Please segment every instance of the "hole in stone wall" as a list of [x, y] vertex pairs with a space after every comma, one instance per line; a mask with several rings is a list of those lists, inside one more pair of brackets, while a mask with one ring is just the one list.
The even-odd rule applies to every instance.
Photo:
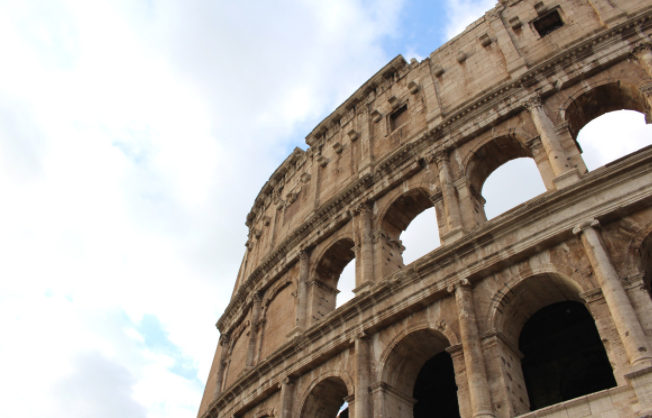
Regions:
[[593, 318], [584, 305], [573, 301], [566, 301], [553, 304], [540, 309], [525, 323], [519, 338], [519, 348], [524, 356], [521, 363], [532, 411], [561, 402], [616, 386], [613, 372]]
[[631, 110], [618, 110], [603, 114], [585, 125], [579, 132], [577, 140], [581, 147], [583, 152], [582, 156], [589, 172], [610, 162], [634, 152], [652, 143], [652, 125], [645, 125], [645, 115], [639, 112]]
[[487, 219], [493, 218], [520, 204], [529, 200], [545, 192], [546, 190], [535, 162], [529, 158], [520, 158], [507, 162], [494, 171], [487, 179], [483, 186], [482, 194], [486, 201], [485, 208], [485, 212]]
[[407, 104], [398, 109], [390, 115], [390, 122], [391, 132], [408, 122], [409, 118], [409, 114], [407, 111]]
[[533, 25], [541, 37], [543, 37], [560, 28], [564, 25], [558, 10], [555, 10], [538, 19], [533, 22]]

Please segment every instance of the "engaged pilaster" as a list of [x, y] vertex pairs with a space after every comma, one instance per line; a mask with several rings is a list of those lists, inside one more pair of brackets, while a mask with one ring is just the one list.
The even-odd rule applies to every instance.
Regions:
[[454, 293], [457, 307], [460, 331], [467, 375], [472, 409], [474, 418], [483, 417], [483, 418], [494, 417], [488, 382], [486, 375], [484, 357], [478, 333], [471, 283], [468, 280], [464, 279], [449, 288], [449, 292]]
[[355, 341], [356, 362], [355, 405], [354, 414], [355, 418], [366, 418], [370, 417], [369, 390], [370, 383], [371, 365], [370, 345], [368, 336], [363, 332], [356, 336]]
[[280, 418], [292, 418], [292, 413], [294, 393], [294, 382], [288, 377], [283, 379], [281, 386], [281, 409]]
[[633, 307], [623, 287], [620, 279], [610, 259], [601, 235], [597, 229], [600, 225], [599, 221], [592, 219], [581, 224], [573, 229], [573, 233], [580, 237], [590, 263], [594, 271], [604, 297], [628, 356], [631, 365], [647, 364], [652, 361], [651, 351], [644, 333]]
[[555, 177], [553, 181], [557, 189], [564, 188], [580, 180], [579, 170], [571, 168], [570, 159], [563, 147], [560, 139], [556, 132], [553, 124], [546, 112], [542, 103], [541, 97], [537, 95], [532, 95], [524, 104], [530, 113], [533, 122], [539, 134], [541, 142], [546, 153]]
[[248, 349], [245, 367], [249, 368], [254, 366], [255, 355], [259, 323], [260, 312], [261, 308], [262, 297], [259, 292], [255, 292], [253, 298], [251, 326], [248, 344]]
[[308, 282], [310, 263], [310, 252], [306, 250], [302, 250], [299, 254], [299, 261], [300, 265], [299, 270], [299, 277], [297, 289], [297, 304], [295, 318], [295, 327], [288, 335], [289, 339], [301, 333], [305, 330], [307, 324], [308, 296]]
[[359, 254], [360, 258], [359, 261], [361, 266], [360, 271], [360, 277], [356, 277], [356, 290], [362, 290], [374, 282], [373, 240], [372, 233], [372, 209], [369, 203], [358, 206], [358, 210], [360, 218], [361, 228], [360, 250]]
[[220, 337], [219, 344], [221, 347], [221, 353], [218, 368], [213, 396], [214, 400], [218, 398], [221, 393], [222, 386], [225, 367], [227, 361], [229, 348], [229, 335], [223, 335]]
[[434, 155], [439, 171], [439, 177], [444, 203], [448, 227], [448, 231], [442, 238], [445, 244], [453, 242], [462, 237], [463, 233], [460, 210], [456, 189], [453, 183], [449, 161], [449, 150], [443, 150]]

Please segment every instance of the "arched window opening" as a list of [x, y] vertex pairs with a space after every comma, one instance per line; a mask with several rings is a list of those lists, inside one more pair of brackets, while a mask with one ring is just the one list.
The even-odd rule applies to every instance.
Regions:
[[439, 418], [459, 418], [460, 416], [457, 395], [457, 386], [455, 380], [455, 375], [453, 362], [450, 356], [447, 352], [443, 351], [433, 357], [425, 363], [418, 375], [414, 389], [413, 396], [417, 402], [414, 406], [413, 411], [414, 418], [429, 418], [435, 416]]
[[355, 260], [351, 260], [346, 266], [339, 277], [338, 286], [339, 293], [337, 294], [336, 301], [336, 308], [341, 306], [353, 298], [356, 295], [352, 292], [355, 287], [356, 275], [356, 265]]
[[616, 386], [613, 372], [593, 318], [584, 305], [573, 301], [563, 301], [544, 307], [529, 318], [523, 327], [519, 340], [519, 350], [523, 353], [522, 368], [532, 411], [564, 401]]
[[[343, 409], [342, 407], [345, 403], [345, 399], [348, 394], [347, 388], [344, 382], [339, 377], [330, 377], [325, 379], [315, 386], [310, 393], [305, 401], [300, 414], [300, 418], [336, 418], [346, 410], [348, 416], [348, 407]], [[346, 418], [346, 416], [341, 417]]]
[[545, 192], [546, 189], [534, 160], [527, 158], [519, 158], [510, 161], [501, 166], [491, 173], [483, 185], [482, 194], [486, 201], [485, 206], [486, 219], [491, 219]]
[[[394, 201], [384, 215], [382, 220], [380, 233], [376, 242], [376, 251], [378, 251], [380, 264], [375, 264], [383, 270], [375, 273], [384, 277], [404, 267], [406, 262], [410, 262], [431, 251], [439, 245], [437, 219], [433, 208], [433, 203], [427, 190], [418, 188], [411, 190], [403, 194]], [[430, 215], [426, 213], [424, 219], [419, 219], [420, 231], [410, 229], [410, 233], [403, 234], [416, 218], [424, 212], [431, 212]], [[415, 247], [407, 254], [409, 257], [406, 261], [404, 252], [407, 248], [404, 244], [403, 239], [410, 245]]]
[[[352, 262], [356, 256], [353, 250], [355, 245], [352, 239], [348, 238], [344, 238], [331, 245], [322, 256], [317, 265], [315, 270], [314, 279], [309, 282], [309, 313], [311, 317], [311, 324], [319, 320], [337, 307], [344, 303], [343, 299], [352, 298], [351, 291], [355, 286], [355, 262]], [[351, 266], [354, 272], [347, 271], [342, 284], [342, 277], [346, 266]], [[338, 298], [338, 294], [341, 290], [345, 290], [342, 298]]]
[[[515, 135], [510, 134], [497, 137], [486, 143], [472, 153], [466, 167], [466, 176], [469, 181], [470, 196], [476, 222], [481, 224], [519, 203], [546, 191], [545, 186], [531, 150]], [[488, 202], [490, 211], [486, 213], [485, 206]]]
[[[454, 362], [445, 350], [449, 343], [445, 336], [438, 332], [430, 329], [424, 329], [409, 334], [404, 337], [394, 346], [385, 363], [383, 370], [382, 379], [392, 388], [403, 396], [389, 396], [385, 398], [386, 409], [392, 411], [405, 411], [400, 415], [409, 418], [408, 412], [412, 412], [414, 418], [419, 418], [435, 416], [440, 417], [459, 417], [458, 393], [456, 383]], [[460, 356], [459, 360], [464, 361]]]
[[439, 234], [434, 226], [439, 225], [435, 210], [426, 210], [420, 214], [410, 223], [408, 227], [400, 236], [400, 240], [405, 249], [402, 255], [404, 264], [409, 264], [432, 251], [440, 246]]
[[582, 149], [584, 161], [589, 171], [594, 170], [611, 162], [652, 144], [652, 125], [645, 124], [645, 115], [637, 111], [629, 110], [620, 110], [607, 113], [594, 119], [585, 125], [579, 132], [577, 140]]

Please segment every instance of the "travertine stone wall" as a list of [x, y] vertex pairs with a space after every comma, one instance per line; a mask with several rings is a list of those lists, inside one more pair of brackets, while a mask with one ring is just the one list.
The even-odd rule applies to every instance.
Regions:
[[[421, 62], [394, 58], [306, 136], [307, 150], [295, 149], [264, 185], [245, 220], [250, 232], [231, 302], [217, 324], [221, 335], [198, 417], [296, 418], [314, 416], [332, 418], [345, 399], [354, 418], [411, 418], [415, 380], [426, 360], [445, 350], [452, 358], [461, 417], [511, 417], [521, 415], [636, 417], [652, 413], [652, 207], [652, 149], [646, 149], [588, 173], [576, 138], [581, 127], [607, 112], [624, 108], [641, 112], [651, 122], [652, 66], [652, 2], [648, 0], [505, 0]], [[531, 413], [518, 340], [526, 320], [540, 309], [562, 300], [583, 303], [593, 317], [618, 387], [557, 404]], [[536, 164], [547, 192], [488, 222], [484, 211], [483, 183], [494, 170], [514, 158], [532, 158]], [[421, 212], [435, 209], [438, 222], [432, 229], [443, 245], [406, 267], [400, 235]], [[346, 264], [356, 259], [356, 297], [335, 310], [339, 276]], [[564, 24], [545, 27], [544, 21]]]

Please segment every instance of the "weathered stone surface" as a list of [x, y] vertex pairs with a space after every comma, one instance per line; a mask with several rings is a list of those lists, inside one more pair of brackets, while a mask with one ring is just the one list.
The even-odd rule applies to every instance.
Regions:
[[[652, 81], [652, 2], [648, 0], [501, 0], [497, 6], [422, 62], [394, 58], [307, 136], [308, 151], [296, 149], [264, 185], [246, 219], [250, 232], [232, 300], [217, 324], [221, 335], [198, 417], [291, 418], [314, 416], [333, 418], [345, 399], [354, 418], [411, 418], [417, 401], [415, 387], [426, 362], [445, 351], [452, 361], [460, 417], [561, 416], [637, 417], [652, 414], [652, 304], [649, 291], [652, 272], [652, 149], [645, 149], [588, 173], [575, 138], [582, 126], [611, 110], [632, 109], [650, 116]], [[594, 321], [598, 338], [616, 382], [612, 388], [552, 403], [532, 413], [519, 339], [530, 318], [545, 308], [565, 301], [585, 305]], [[488, 222], [481, 190], [487, 177], [503, 163], [522, 157], [534, 159], [548, 192]], [[405, 267], [400, 234], [418, 214], [435, 207], [442, 246]], [[356, 258], [356, 298], [335, 310], [338, 277], [345, 264]]]

